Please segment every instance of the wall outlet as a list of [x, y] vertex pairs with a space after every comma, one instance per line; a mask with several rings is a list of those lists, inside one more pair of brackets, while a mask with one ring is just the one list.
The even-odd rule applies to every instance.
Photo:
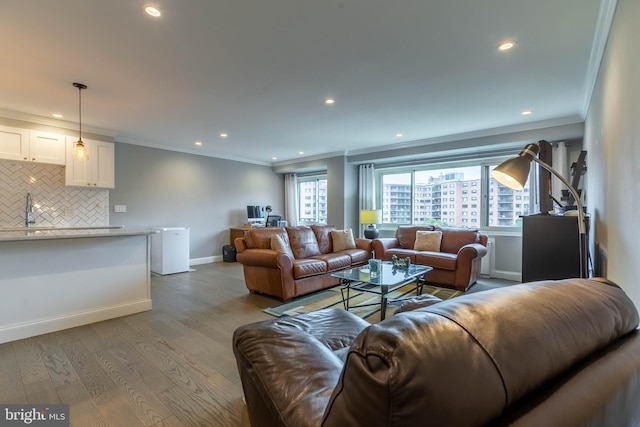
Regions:
[[114, 205], [114, 212], [117, 213], [126, 213], [126, 205]]

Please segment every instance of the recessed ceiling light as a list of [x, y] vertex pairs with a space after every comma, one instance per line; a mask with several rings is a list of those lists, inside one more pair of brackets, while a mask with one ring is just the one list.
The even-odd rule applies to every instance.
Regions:
[[161, 15], [161, 14], [160, 10], [152, 6], [146, 6], [144, 9], [147, 14], [153, 17], [160, 17]]
[[511, 41], [506, 41], [501, 43], [498, 47], [499, 50], [502, 51], [506, 51], [512, 49], [515, 45], [515, 41], [513, 41], [509, 40]]
[[223, 132], [219, 134], [221, 138], [227, 138], [228, 136], [228, 134], [224, 132]]
[[334, 104], [335, 102], [336, 101], [332, 98], [328, 98], [324, 100], [325, 104], [330, 105]]
[[523, 116], [530, 115], [533, 113], [533, 110], [530, 109], [522, 111], [522, 113], [521, 113]]
[[270, 158], [273, 160], [277, 160], [277, 157], [273, 156], [275, 157]]
[[54, 113], [51, 115], [55, 118], [63, 118], [63, 115], [62, 114]]
[[298, 151], [300, 152], [297, 154], [302, 155], [305, 153], [303, 151]]
[[403, 134], [401, 133], [398, 133], [397, 132], [396, 137], [400, 138], [403, 137]]
[[200, 141], [196, 141], [195, 144], [197, 146], [202, 146], [202, 142]]

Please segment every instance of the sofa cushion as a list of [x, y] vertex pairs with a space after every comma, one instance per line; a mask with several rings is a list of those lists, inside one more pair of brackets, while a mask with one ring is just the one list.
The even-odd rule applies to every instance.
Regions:
[[416, 239], [414, 245], [414, 250], [421, 251], [429, 251], [436, 252], [440, 251], [440, 248], [442, 236], [442, 231], [429, 231], [418, 230], [416, 233]]
[[354, 241], [353, 233], [351, 229], [347, 229], [343, 230], [332, 230], [331, 235], [333, 247], [333, 252], [338, 252], [342, 251], [346, 249], [352, 249], [356, 248], [355, 239]]
[[296, 259], [303, 259], [313, 257], [321, 254], [321, 252], [317, 241], [316, 236], [311, 228], [306, 226], [301, 226], [297, 227], [286, 227], [286, 229], [289, 239], [291, 249]]
[[436, 227], [436, 230], [439, 230], [443, 232], [440, 250], [441, 252], [457, 253], [462, 246], [473, 243], [479, 243], [479, 233], [477, 229], [458, 229], [452, 228]]
[[326, 263], [327, 267], [327, 271], [333, 271], [342, 269], [347, 268], [351, 266], [351, 258], [348, 254], [342, 253], [332, 253], [328, 254], [323, 254], [312, 258], [322, 260]]
[[325, 260], [319, 259], [295, 259], [293, 263], [293, 275], [294, 279], [298, 279], [323, 274], [327, 272], [327, 264]]
[[456, 270], [457, 260], [457, 255], [455, 254], [444, 252], [417, 252], [415, 255], [415, 263], [417, 264], [430, 266], [435, 269], [455, 271]]
[[274, 235], [271, 239], [270, 244], [272, 249], [279, 252], [286, 254], [293, 257], [293, 254], [289, 245], [285, 240], [283, 236], [278, 235]]
[[405, 249], [413, 249], [415, 243], [416, 237], [416, 231], [420, 230], [423, 231], [430, 231], [435, 230], [433, 226], [428, 225], [426, 226], [399, 226], [396, 231], [396, 238], [398, 241], [400, 248]]
[[332, 241], [330, 233], [337, 228], [333, 226], [325, 225], [311, 225], [311, 229], [312, 229], [317, 241], [319, 249], [321, 254], [325, 254], [333, 252]]
[[392, 259], [393, 255], [395, 255], [399, 258], [403, 259], [409, 257], [411, 263], [416, 263], [416, 251], [412, 249], [390, 248], [384, 252], [384, 260], [388, 261]]
[[370, 257], [370, 252], [366, 250], [360, 249], [348, 249], [341, 252], [350, 256], [351, 260], [351, 265], [355, 265], [362, 264], [366, 263]]
[[256, 228], [248, 230], [245, 234], [244, 238], [248, 249], [271, 249], [271, 238], [275, 235], [279, 235], [284, 238], [287, 236], [283, 228], [275, 228], [268, 227], [264, 228]]

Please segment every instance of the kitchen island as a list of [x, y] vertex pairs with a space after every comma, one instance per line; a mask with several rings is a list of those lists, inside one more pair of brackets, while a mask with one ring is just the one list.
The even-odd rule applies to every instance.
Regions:
[[157, 231], [150, 229], [102, 228], [84, 228], [0, 229], [0, 343], [7, 342], [148, 310], [152, 308], [150, 293], [150, 235]]

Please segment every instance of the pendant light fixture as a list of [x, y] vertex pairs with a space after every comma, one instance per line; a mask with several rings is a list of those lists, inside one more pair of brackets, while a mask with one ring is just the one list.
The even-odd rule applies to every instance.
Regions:
[[82, 112], [81, 103], [81, 92], [83, 89], [87, 89], [87, 86], [81, 83], [75, 83], [74, 81], [73, 86], [79, 89], [79, 139], [74, 145], [72, 154], [75, 159], [80, 160], [86, 160], [88, 157], [88, 152], [86, 147], [82, 139], [82, 133], [81, 116]]

